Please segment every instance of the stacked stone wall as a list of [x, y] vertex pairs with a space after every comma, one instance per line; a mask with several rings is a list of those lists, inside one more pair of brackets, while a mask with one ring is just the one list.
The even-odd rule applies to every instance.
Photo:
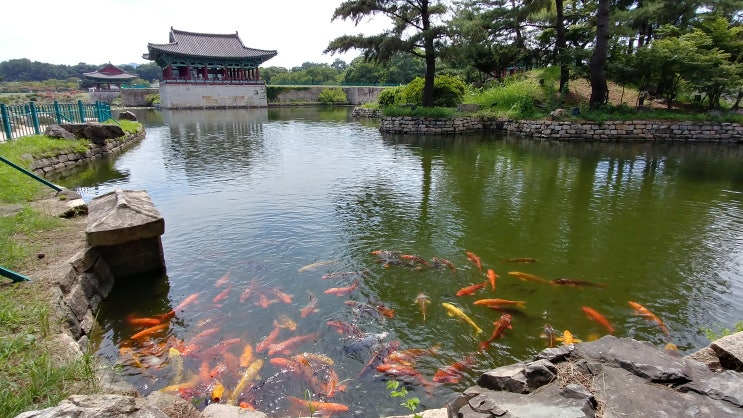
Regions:
[[607, 121], [603, 123], [541, 120], [531, 121], [518, 121], [473, 117], [443, 118], [409, 117], [382, 117], [380, 131], [388, 133], [423, 134], [444, 134], [484, 132], [501, 132], [539, 139], [601, 141], [670, 141], [693, 142], [731, 142], [735, 143], [743, 141], [743, 125], [734, 123], [681, 121], [677, 122], [649, 121]]
[[135, 134], [128, 134], [120, 138], [106, 140], [105, 144], [99, 144], [89, 143], [87, 151], [80, 153], [72, 152], [34, 160], [30, 165], [30, 170], [39, 176], [44, 177], [62, 173], [75, 167], [92, 162], [92, 161], [122, 152], [126, 147], [143, 138], [146, 134], [144, 130]]

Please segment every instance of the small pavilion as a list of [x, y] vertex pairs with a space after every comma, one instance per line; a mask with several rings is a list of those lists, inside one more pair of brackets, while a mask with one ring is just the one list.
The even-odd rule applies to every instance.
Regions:
[[122, 86], [127, 86], [133, 80], [138, 77], [138, 75], [129, 73], [109, 63], [102, 68], [96, 71], [83, 74], [86, 78], [95, 81], [97, 86], [97, 90], [109, 91], [114, 90], [111, 86], [116, 86], [116, 90], [120, 90]]

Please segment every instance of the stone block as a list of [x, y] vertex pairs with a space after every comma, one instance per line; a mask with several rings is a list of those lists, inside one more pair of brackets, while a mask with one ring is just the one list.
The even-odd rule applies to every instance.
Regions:
[[111, 192], [92, 199], [89, 205], [88, 223], [86, 229], [86, 235], [89, 244], [94, 247], [115, 245], [147, 238], [158, 237], [164, 233], [164, 220], [145, 191], [124, 190], [118, 189]]
[[713, 342], [710, 347], [718, 358], [723, 368], [733, 370], [739, 371], [743, 370], [743, 332], [739, 332], [734, 334], [723, 337]]

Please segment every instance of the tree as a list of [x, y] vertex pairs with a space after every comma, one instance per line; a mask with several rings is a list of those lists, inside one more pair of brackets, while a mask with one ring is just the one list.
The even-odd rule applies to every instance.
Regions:
[[606, 103], [608, 96], [608, 89], [606, 75], [606, 65], [608, 52], [609, 30], [609, 12], [610, 0], [599, 0], [596, 16], [596, 40], [590, 66], [591, 96], [589, 102], [589, 106], [593, 108]]
[[363, 50], [364, 59], [379, 62], [387, 62], [399, 51], [422, 57], [426, 62], [423, 106], [433, 106], [434, 98], [434, 79], [436, 72], [437, 41], [445, 35], [446, 27], [438, 22], [447, 10], [443, 0], [347, 0], [336, 8], [331, 21], [337, 19], [352, 19], [357, 26], [365, 17], [380, 14], [392, 19], [392, 27], [380, 34], [368, 36], [362, 35], [345, 35], [332, 40], [324, 52], [327, 53], [344, 52], [354, 48]]

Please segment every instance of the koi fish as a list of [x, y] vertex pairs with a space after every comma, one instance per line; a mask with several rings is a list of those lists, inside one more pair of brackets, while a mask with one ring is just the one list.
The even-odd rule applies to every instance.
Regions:
[[395, 350], [390, 353], [383, 359], [383, 363], [396, 363], [406, 365], [413, 365], [420, 356], [432, 355], [438, 352], [440, 348], [440, 344], [437, 344], [429, 349], [413, 348], [402, 350]]
[[476, 335], [483, 332], [481, 328], [477, 326], [475, 322], [460, 309], [453, 305], [445, 302], [441, 304], [446, 310], [448, 315], [451, 317], [457, 317], [463, 320], [473, 327]]
[[592, 308], [591, 307], [583, 306], [582, 309], [584, 313], [588, 316], [588, 318], [597, 322], [605, 328], [607, 329], [610, 334], [614, 334], [614, 329], [612, 325], [608, 321], [605, 317]]
[[228, 271], [227, 273], [215, 282], [215, 286], [217, 287], [221, 287], [228, 283], [229, 281], [230, 276], [230, 272]]
[[512, 329], [511, 321], [513, 317], [509, 314], [503, 314], [497, 321], [493, 322], [494, 328], [493, 332], [487, 340], [480, 343], [481, 350], [486, 350], [489, 345], [496, 339], [505, 335], [505, 331], [508, 329]]
[[430, 393], [433, 383], [426, 380], [424, 376], [413, 367], [395, 363], [384, 364], [384, 363], [376, 367], [376, 370], [387, 375], [399, 378], [402, 377], [412, 377], [426, 389], [426, 391]]
[[173, 385], [178, 384], [182, 382], [183, 374], [183, 362], [181, 354], [177, 349], [171, 347], [168, 353], [168, 357], [171, 367], [173, 371], [173, 377], [170, 384]]
[[257, 278], [253, 278], [250, 283], [249, 286], [242, 291], [240, 297], [240, 302], [243, 303], [252, 296], [252, 295], [257, 289], [259, 284]]
[[308, 303], [305, 307], [301, 309], [301, 317], [304, 318], [308, 316], [309, 314], [314, 313], [320, 311], [316, 308], [318, 301], [314, 295], [310, 292], [308, 292], [309, 296], [310, 299]]
[[487, 282], [482, 282], [484, 283], [480, 283], [465, 287], [456, 292], [456, 296], [462, 297], [460, 296], [470, 295], [474, 294], [477, 290], [484, 288], [487, 284]]
[[138, 332], [131, 336], [131, 340], [139, 340], [152, 335], [160, 332], [167, 329], [170, 324], [166, 322], [165, 324], [161, 324], [150, 327]]
[[239, 338], [231, 338], [233, 339], [228, 339], [221, 342], [207, 349], [197, 353], [198, 357], [204, 358], [213, 356], [224, 353], [228, 348], [240, 342], [242, 340]]
[[438, 369], [434, 374], [432, 381], [438, 383], [455, 384], [460, 381], [462, 372], [465, 368], [468, 368], [474, 364], [474, 356], [470, 353], [465, 359], [456, 362], [443, 368]]
[[424, 259], [416, 255], [412, 255], [404, 254], [399, 257], [404, 260], [409, 261], [415, 262], [427, 267], [429, 266], [429, 263]]
[[279, 289], [272, 289], [277, 298], [282, 302], [286, 304], [291, 304], [292, 302], [292, 295], [290, 295], [284, 292]]
[[257, 344], [255, 348], [255, 352], [262, 352], [268, 349], [269, 346], [274, 343], [274, 342], [278, 336], [280, 331], [280, 327], [275, 327], [268, 336], [267, 336], [261, 341]]
[[265, 309], [266, 308], [272, 304], [278, 302], [278, 300], [274, 299], [269, 299], [265, 294], [261, 294], [258, 301], [258, 302], [255, 303]]
[[149, 327], [161, 324], [162, 321], [156, 318], [135, 317], [133, 312], [126, 317], [126, 321], [128, 325], [135, 327]]
[[563, 330], [563, 335], [564, 336], [555, 338], [557, 341], [561, 341], [564, 345], [572, 345], [576, 343], [582, 342], [582, 341], [574, 336], [569, 330], [565, 330], [564, 332]]
[[471, 252], [466, 252], [466, 255], [469, 260], [474, 263], [477, 268], [481, 271], [482, 271], [482, 266], [480, 257]]
[[538, 262], [538, 260], [534, 258], [526, 257], [523, 257], [519, 258], [510, 258], [505, 260], [506, 262], [515, 263], [533, 263]]
[[650, 320], [655, 322], [661, 329], [665, 334], [669, 335], [669, 332], [665, 326], [662, 320], [659, 318], [649, 310], [643, 306], [636, 302], [630, 301], [627, 303], [634, 309], [636, 314], [644, 317]]
[[198, 297], [200, 295], [200, 291], [189, 296], [173, 309], [175, 311], [179, 311], [195, 301]]
[[295, 408], [299, 408], [303, 412], [314, 412], [323, 414], [327, 416], [336, 413], [349, 411], [348, 407], [342, 404], [338, 403], [304, 400], [292, 396], [288, 396], [285, 398], [293, 404]]
[[525, 309], [525, 301], [517, 301], [502, 299], [492, 298], [494, 299], [482, 299], [474, 301], [473, 305], [484, 306], [494, 309], [501, 309], [506, 308], [513, 307], [521, 309]]
[[579, 287], [583, 286], [590, 287], [606, 287], [606, 285], [604, 284], [595, 283], [579, 279], [558, 278], [551, 281], [552, 284], [557, 285], [561, 285], [573, 287]]
[[302, 273], [303, 272], [314, 270], [320, 267], [321, 267], [332, 264], [336, 262], [335, 260], [326, 260], [324, 261], [320, 261], [309, 264], [299, 268], [298, 272]]
[[516, 271], [511, 271], [513, 272], [508, 272], [509, 275], [516, 277], [523, 281], [534, 281], [542, 283], [551, 283], [551, 282], [535, 275], [530, 274]]
[[294, 321], [286, 315], [284, 314], [280, 314], [277, 320], [274, 321], [274, 325], [281, 328], [285, 328], [291, 330], [289, 331], [294, 331], [297, 329], [297, 325], [295, 321]]
[[359, 286], [360, 280], [356, 279], [351, 285], [344, 287], [338, 287], [330, 288], [324, 291], [324, 293], [329, 294], [340, 296], [344, 296], [349, 294], [355, 290]]
[[492, 290], [496, 290], [496, 283], [498, 276], [492, 269], [488, 269], [487, 271], [487, 275], [490, 285], [491, 283]]
[[217, 303], [225, 299], [228, 295], [232, 288], [232, 284], [230, 284], [226, 289], [218, 294], [218, 295], [214, 297], [213, 302], [213, 303]]
[[205, 330], [196, 335], [192, 340], [191, 338], [191, 344], [198, 344], [212, 336], [218, 332], [219, 332], [220, 328], [221, 327], [214, 327]]
[[217, 383], [213, 388], [211, 392], [211, 401], [214, 403], [218, 403], [221, 401], [224, 391], [224, 387], [221, 383]]
[[422, 313], [424, 322], [426, 319], [426, 305], [430, 303], [430, 300], [428, 296], [423, 293], [419, 293], [415, 299], [415, 303], [418, 304]]
[[545, 323], [543, 327], [543, 331], [540, 335], [540, 338], [544, 338], [548, 340], [549, 347], [553, 347], [554, 343], [557, 339], [557, 331], [550, 325], [546, 323]]
[[375, 307], [379, 313], [380, 313], [387, 318], [394, 318], [395, 314], [395, 310], [386, 306], [379, 304], [375, 304]]
[[168, 321], [174, 317], [176, 313], [175, 309], [170, 311], [163, 314], [159, 314], [152, 317], [159, 320], [162, 322]]
[[182, 383], [169, 385], [158, 390], [162, 392], [169, 393], [178, 392], [183, 390], [192, 388], [199, 383], [199, 375], [194, 375], [187, 381]]
[[263, 365], [263, 359], [256, 359], [246, 368], [241, 378], [238, 382], [235, 388], [231, 393], [228, 399], [228, 405], [235, 405], [238, 398], [244, 389], [247, 383], [257, 378], [259, 372]]
[[441, 264], [447, 267], [452, 273], [456, 273], [457, 271], [456, 267], [448, 260], [441, 258], [433, 257], [431, 260], [434, 267], [439, 269]]
[[268, 355], [271, 356], [277, 353], [284, 353], [293, 348], [293, 347], [302, 343], [315, 340], [317, 336], [317, 333], [311, 333], [309, 334], [292, 337], [280, 343], [271, 344], [268, 349]]
[[[227, 366], [223, 363], [219, 363], [208, 371], [208, 378], [212, 379], [220, 377], [222, 373], [223, 373], [227, 370]], [[208, 366], [208, 363], [205, 359], [204, 364], [205, 362]], [[207, 380], [209, 379], [204, 379]]]
[[250, 364], [253, 357], [253, 349], [251, 345], [252, 344], [247, 343], [243, 349], [239, 358], [239, 365], [243, 367], [247, 367]]
[[354, 336], [361, 336], [362, 332], [361, 328], [354, 324], [343, 322], [342, 321], [328, 320], [326, 323], [340, 334], [346, 334]]

